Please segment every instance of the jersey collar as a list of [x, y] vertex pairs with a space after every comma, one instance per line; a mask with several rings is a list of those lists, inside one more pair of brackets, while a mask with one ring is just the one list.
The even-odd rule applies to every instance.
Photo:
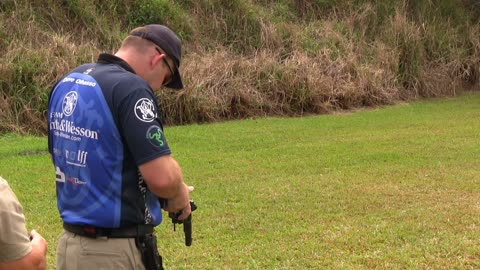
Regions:
[[122, 59], [114, 55], [113, 55], [106, 53], [101, 53], [98, 58], [97, 63], [106, 64], [113, 64], [118, 65], [125, 69], [126, 70], [135, 74], [136, 74], [132, 67], [126, 62]]

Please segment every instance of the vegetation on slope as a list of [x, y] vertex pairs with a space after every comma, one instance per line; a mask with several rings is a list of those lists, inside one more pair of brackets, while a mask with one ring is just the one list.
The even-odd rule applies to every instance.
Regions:
[[184, 42], [185, 50], [182, 66], [186, 88], [179, 92], [161, 91], [158, 97], [163, 109], [162, 116], [167, 124], [180, 124], [269, 115], [298, 115], [388, 104], [424, 97], [451, 96], [464, 89], [478, 89], [480, 65], [479, 4], [472, 0], [390, 0], [380, 1], [354, 0], [248, 0], [173, 0], [121, 0], [103, 1], [81, 0], [62, 1], [50, 0], [1, 0], [0, 5], [0, 51], [0, 131], [20, 131], [44, 133], [48, 93], [56, 80], [78, 64], [94, 61], [100, 51], [114, 52], [127, 33], [136, 26], [151, 23], [165, 24], [177, 32]]

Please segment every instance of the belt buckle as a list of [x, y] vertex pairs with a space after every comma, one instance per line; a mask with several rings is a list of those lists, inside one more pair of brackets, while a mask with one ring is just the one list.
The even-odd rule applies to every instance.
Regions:
[[83, 231], [86, 235], [87, 236], [95, 238], [98, 236], [98, 232], [97, 228], [88, 226], [84, 226], [82, 229]]

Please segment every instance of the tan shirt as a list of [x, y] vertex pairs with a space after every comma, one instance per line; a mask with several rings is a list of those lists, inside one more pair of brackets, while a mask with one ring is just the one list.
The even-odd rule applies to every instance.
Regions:
[[32, 249], [31, 245], [25, 224], [25, 219], [23, 213], [23, 209], [16, 196], [7, 183], [1, 176], [0, 178], [0, 262], [8, 262], [20, 259], [30, 253]]

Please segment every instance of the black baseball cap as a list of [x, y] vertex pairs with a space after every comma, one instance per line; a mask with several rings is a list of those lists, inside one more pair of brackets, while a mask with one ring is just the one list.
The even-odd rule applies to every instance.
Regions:
[[167, 55], [172, 58], [174, 63], [175, 67], [174, 73], [171, 81], [165, 86], [169, 88], [178, 89], [182, 89], [183, 85], [179, 69], [181, 57], [181, 41], [178, 37], [172, 30], [167, 27], [163, 25], [151, 24], [144, 26], [145, 31], [134, 31], [129, 34], [132, 36], [137, 36], [143, 38], [152, 42], [164, 50]]

